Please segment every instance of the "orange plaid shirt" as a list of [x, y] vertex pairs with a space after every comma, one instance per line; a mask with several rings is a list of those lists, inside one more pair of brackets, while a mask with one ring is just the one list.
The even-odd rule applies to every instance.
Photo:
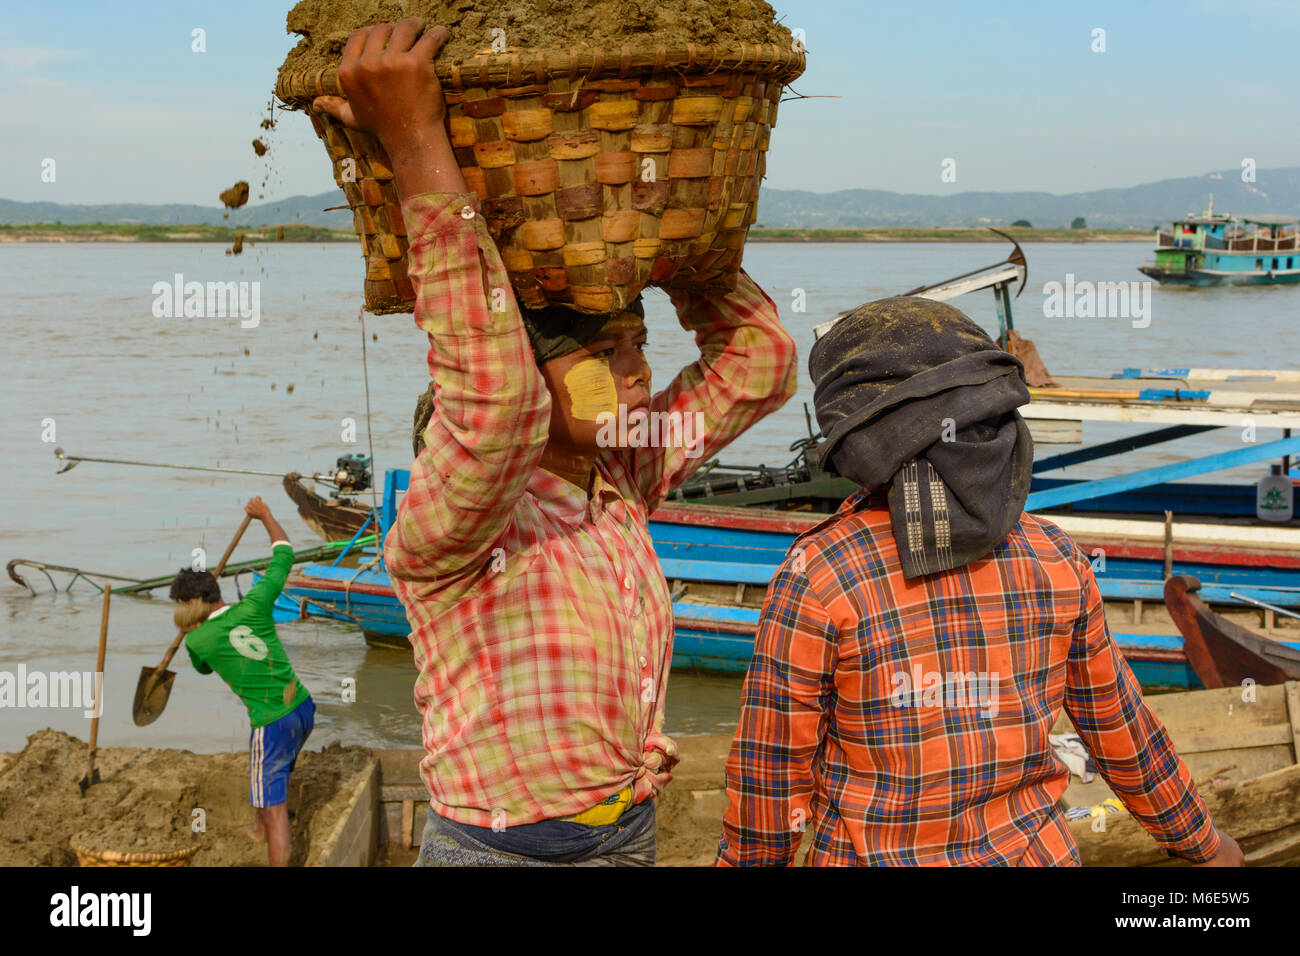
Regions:
[[676, 745], [662, 733], [673, 629], [671, 599], [648, 532], [648, 516], [677, 484], [752, 424], [783, 404], [795, 390], [795, 350], [771, 300], [743, 272], [733, 293], [715, 296], [672, 291], [681, 326], [693, 334], [702, 356], [651, 399], [650, 412], [702, 413], [702, 444], [693, 450], [678, 446], [604, 450], [597, 459], [597, 482], [590, 494], [537, 467], [548, 437], [551, 405], [498, 252], [486, 229], [475, 195], [432, 193], [410, 198], [402, 205], [410, 243], [410, 275], [417, 289], [415, 321], [430, 337], [429, 368], [436, 385], [433, 414], [385, 548], [385, 563], [409, 619], [416, 666], [415, 700], [423, 718], [423, 773], [435, 813], [475, 826], [518, 825], [577, 814], [632, 785], [634, 802], [653, 796], [666, 782]]
[[790, 865], [804, 831], [812, 841], [806, 865], [944, 865], [1075, 864], [1079, 854], [1059, 801], [1070, 773], [1049, 747], [1048, 734], [1064, 706], [1103, 776], [1138, 821], [1167, 850], [1196, 861], [1208, 860], [1220, 843], [1202, 800], [1109, 632], [1100, 593], [1087, 558], [1062, 530], [1027, 513], [989, 557], [950, 571], [905, 581], [884, 498], [859, 493], [845, 502], [838, 513], [797, 539], [769, 589], [742, 695], [742, 714], [726, 769], [729, 799], [719, 851], [718, 865]]

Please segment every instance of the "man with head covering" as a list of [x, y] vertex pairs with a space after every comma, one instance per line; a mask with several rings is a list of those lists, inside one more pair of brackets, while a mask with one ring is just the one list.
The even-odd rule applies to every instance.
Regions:
[[1218, 830], [1109, 632], [1089, 558], [1057, 527], [1025, 511], [1034, 449], [1017, 407], [1029, 401], [1019, 360], [999, 349], [977, 325], [950, 305], [909, 296], [868, 303], [846, 316], [815, 344], [808, 360], [822, 434], [821, 465], [862, 486], [834, 515], [796, 540], [769, 589], [742, 695], [741, 717], [727, 765], [728, 804], [719, 849], [719, 865], [790, 865], [805, 831], [811, 835], [808, 865], [1078, 865], [1080, 856], [1059, 801], [1070, 773], [1053, 755], [1048, 733], [1064, 707], [1101, 774], [1130, 812], [1171, 856], [1240, 866], [1241, 850]]
[[[435, 27], [416, 43], [419, 20], [356, 31], [348, 42], [339, 74], [348, 99], [322, 97], [316, 107], [378, 135], [392, 162], [410, 243], [408, 271], [416, 289], [415, 323], [429, 335], [429, 370], [435, 383], [421, 449], [385, 547], [385, 563], [411, 626], [426, 755], [420, 767], [432, 798], [419, 861], [424, 865], [652, 864], [655, 856], [655, 796], [668, 781], [677, 746], [662, 731], [673, 630], [670, 595], [648, 532], [648, 515], [695, 467], [790, 397], [795, 387], [795, 351], [772, 302], [744, 273], [731, 294], [670, 293], [682, 327], [693, 334], [701, 355], [660, 392], [651, 393], [643, 309], [636, 301], [615, 315], [591, 316], [558, 306], [521, 316], [504, 265], [455, 160], [446, 129], [444, 101], [431, 63], [446, 30]], [[662, 433], [644, 426], [669, 421]]]

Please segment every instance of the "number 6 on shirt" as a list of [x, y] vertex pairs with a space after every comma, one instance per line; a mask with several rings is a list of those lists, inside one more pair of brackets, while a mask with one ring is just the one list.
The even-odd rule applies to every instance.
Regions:
[[265, 660], [268, 655], [268, 649], [266, 643], [253, 632], [251, 628], [245, 625], [238, 625], [230, 631], [228, 637], [233, 648], [241, 655], [252, 660], [259, 661]]

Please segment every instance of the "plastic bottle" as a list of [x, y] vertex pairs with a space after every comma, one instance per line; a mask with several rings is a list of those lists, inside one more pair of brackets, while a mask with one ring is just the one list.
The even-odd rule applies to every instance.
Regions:
[[1272, 465], [1269, 474], [1260, 479], [1257, 485], [1257, 515], [1259, 519], [1278, 522], [1291, 520], [1293, 513], [1293, 486], [1290, 477], [1282, 474], [1280, 465]]

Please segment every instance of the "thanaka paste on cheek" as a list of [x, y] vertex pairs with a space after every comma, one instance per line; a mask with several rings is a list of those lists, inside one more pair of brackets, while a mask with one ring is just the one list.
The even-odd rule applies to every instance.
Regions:
[[617, 415], [617, 390], [606, 359], [587, 358], [575, 364], [565, 373], [563, 381], [569, 396], [572, 416], [577, 420], [595, 422], [605, 413]]

